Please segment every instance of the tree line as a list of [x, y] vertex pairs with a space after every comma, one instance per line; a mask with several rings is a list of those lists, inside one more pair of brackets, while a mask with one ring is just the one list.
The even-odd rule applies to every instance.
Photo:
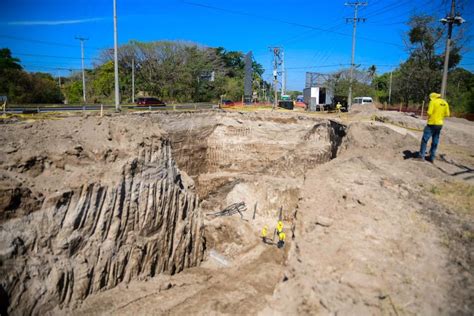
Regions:
[[[131, 41], [119, 47], [118, 54], [121, 102], [126, 103], [132, 102], [132, 69], [135, 75], [136, 96], [141, 95], [155, 96], [167, 102], [208, 101], [216, 101], [222, 98], [236, 101], [242, 99], [245, 59], [245, 54], [237, 51], [228, 51], [222, 47], [214, 48], [186, 42], [172, 41], [141, 42]], [[409, 19], [409, 31], [405, 35], [409, 57], [390, 73], [377, 74], [376, 65], [365, 69], [354, 69], [353, 96], [371, 96], [380, 103], [389, 102], [389, 89], [391, 76], [391, 104], [401, 103], [408, 107], [428, 101], [429, 94], [440, 90], [444, 56], [444, 30], [433, 16], [416, 15]], [[10, 101], [16, 103], [82, 103], [82, 76], [80, 72], [75, 73], [64, 79], [61, 88], [49, 73], [29, 73], [22, 69], [19, 59], [13, 57], [9, 49], [0, 49], [0, 95], [7, 95]], [[462, 32], [458, 32], [459, 36], [453, 40], [454, 44], [450, 54], [447, 99], [455, 112], [474, 112], [474, 75], [471, 71], [458, 67], [463, 49]], [[114, 86], [113, 50], [105, 49], [91, 69], [86, 70], [86, 92], [88, 103], [112, 103]], [[327, 83], [333, 90], [335, 95], [346, 97], [349, 85], [349, 69], [341, 69], [331, 75]], [[253, 88], [260, 100], [262, 99], [261, 91], [266, 90], [268, 97], [272, 95], [272, 86], [262, 78], [264, 70], [260, 64], [253, 60]], [[302, 92], [296, 91], [292, 94], [297, 95]]]
[[0, 95], [4, 95], [8, 97], [9, 102], [20, 103], [59, 103], [63, 101], [64, 97], [60, 89], [58, 84], [54, 79], [51, 74], [38, 72], [32, 73], [24, 71], [18, 58], [14, 58], [8, 48], [4, 48], [0, 50]]
[[[243, 93], [244, 64], [245, 56], [242, 52], [228, 51], [221, 47], [217, 48], [205, 47], [190, 43], [170, 41], [147, 42], [132, 41], [119, 47], [118, 54], [120, 95], [123, 102], [127, 103], [132, 102], [132, 70], [134, 73], [136, 94], [154, 96], [168, 102], [207, 101], [217, 101], [222, 97], [227, 99], [240, 100]], [[111, 102], [113, 97], [114, 83], [113, 50], [104, 50], [101, 54], [99, 64], [86, 72], [87, 94], [90, 101], [96, 103], [104, 103]], [[82, 89], [81, 74], [74, 74], [64, 88], [65, 97], [72, 103], [80, 102], [82, 95]], [[256, 90], [259, 86], [268, 85], [262, 78], [263, 67], [253, 60], [254, 85]]]

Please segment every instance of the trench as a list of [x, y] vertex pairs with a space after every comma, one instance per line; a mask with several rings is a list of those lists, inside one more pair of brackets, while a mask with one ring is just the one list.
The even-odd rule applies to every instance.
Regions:
[[155, 118], [160, 126], [169, 134], [173, 156], [180, 170], [185, 172], [189, 177], [199, 197], [201, 206], [205, 212], [220, 210], [233, 203], [244, 202], [249, 209], [257, 208], [257, 214], [263, 216], [272, 216], [276, 210], [283, 209], [285, 218], [291, 221], [292, 213], [297, 207], [301, 186], [304, 185], [304, 177], [307, 169], [323, 164], [337, 157], [338, 150], [345, 135], [346, 126], [332, 120], [274, 114], [264, 117], [257, 114], [223, 113], [188, 113], [160, 115]]

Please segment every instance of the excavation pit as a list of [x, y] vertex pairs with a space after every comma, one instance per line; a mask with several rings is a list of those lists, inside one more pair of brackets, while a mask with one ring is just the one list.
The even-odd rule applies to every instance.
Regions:
[[318, 119], [302, 116], [279, 114], [238, 113], [204, 112], [159, 115], [152, 118], [169, 134], [173, 155], [179, 168], [191, 178], [201, 202], [201, 207], [206, 211], [217, 211], [231, 204], [243, 201], [250, 210], [245, 214], [252, 217], [255, 209], [257, 216], [276, 216], [281, 207], [284, 211], [283, 215], [286, 220], [291, 220], [292, 215], [298, 204], [299, 191], [304, 181], [305, 170], [327, 162], [336, 157], [338, 148], [345, 134], [345, 126], [334, 121]]
[[[93, 117], [11, 124], [5, 128], [2, 142], [8, 144], [2, 153], [2, 202], [1, 259], [2, 291], [9, 300], [1, 306], [12, 314], [39, 314], [66, 309], [75, 310], [87, 297], [135, 280], [143, 280], [161, 274], [173, 274], [198, 265], [214, 249], [233, 259], [254, 246], [256, 228], [264, 222], [277, 220], [280, 208], [284, 222], [293, 221], [306, 168], [327, 162], [333, 158], [344, 134], [344, 127], [331, 121], [276, 114], [268, 115], [215, 112], [122, 116], [101, 118]], [[211, 221], [204, 215], [236, 202], [244, 202], [248, 208], [242, 218], [230, 218]], [[242, 228], [236, 222], [242, 220]]]
[[[246, 113], [215, 111], [142, 113], [99, 118], [94, 116], [5, 124], [1, 133], [0, 168], [0, 313], [5, 314], [168, 314], [316, 314], [357, 312], [361, 314], [411, 313], [416, 314], [470, 314], [472, 303], [472, 216], [469, 211], [472, 199], [472, 125], [448, 121], [443, 133], [450, 147], [440, 149], [443, 158], [434, 165], [403, 159], [405, 150], [416, 151], [420, 143], [415, 127], [423, 121], [402, 114], [384, 113], [384, 121], [367, 120], [367, 114], [335, 115], [330, 119], [310, 114], [263, 112]], [[283, 249], [277, 248], [274, 230], [281, 213], [287, 241]], [[228, 216], [208, 216], [242, 201], [248, 210]], [[259, 233], [266, 224], [270, 243], [263, 243]]]

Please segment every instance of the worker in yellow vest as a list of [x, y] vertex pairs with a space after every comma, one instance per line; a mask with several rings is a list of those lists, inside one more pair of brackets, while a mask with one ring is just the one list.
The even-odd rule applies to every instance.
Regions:
[[276, 229], [277, 229], [277, 233], [278, 233], [282, 232], [283, 228], [283, 223], [282, 221], [278, 221]]
[[267, 225], [265, 225], [262, 229], [261, 234], [262, 240], [265, 244], [267, 242], [266, 237], [267, 239], [268, 229]]
[[430, 94], [430, 101], [427, 112], [428, 116], [427, 124], [424, 129], [420, 147], [419, 156], [420, 159], [425, 160], [425, 156], [427, 144], [430, 138], [432, 138], [432, 140], [429, 158], [427, 160], [433, 163], [435, 158], [436, 151], [439, 143], [439, 140], [444, 118], [450, 116], [450, 112], [449, 105], [444, 99], [442, 99], [440, 94], [434, 92]]
[[275, 236], [278, 236], [283, 230], [283, 223], [280, 219], [277, 223], [276, 228], [275, 226], [274, 234], [272, 240], [275, 240]]
[[279, 236], [279, 240], [277, 244], [278, 249], [279, 248], [282, 248], [284, 245], [286, 237], [286, 234], [284, 232], [280, 232], [278, 236]]

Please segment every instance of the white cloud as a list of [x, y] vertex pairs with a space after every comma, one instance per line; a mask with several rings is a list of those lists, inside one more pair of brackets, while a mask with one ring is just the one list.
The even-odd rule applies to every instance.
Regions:
[[105, 18], [91, 18], [87, 19], [65, 20], [54, 20], [32, 21], [14, 21], [6, 23], [9, 25], [26, 26], [48, 25], [52, 26], [57, 25], [76, 24], [83, 23], [87, 23], [97, 21], [105, 20]]

